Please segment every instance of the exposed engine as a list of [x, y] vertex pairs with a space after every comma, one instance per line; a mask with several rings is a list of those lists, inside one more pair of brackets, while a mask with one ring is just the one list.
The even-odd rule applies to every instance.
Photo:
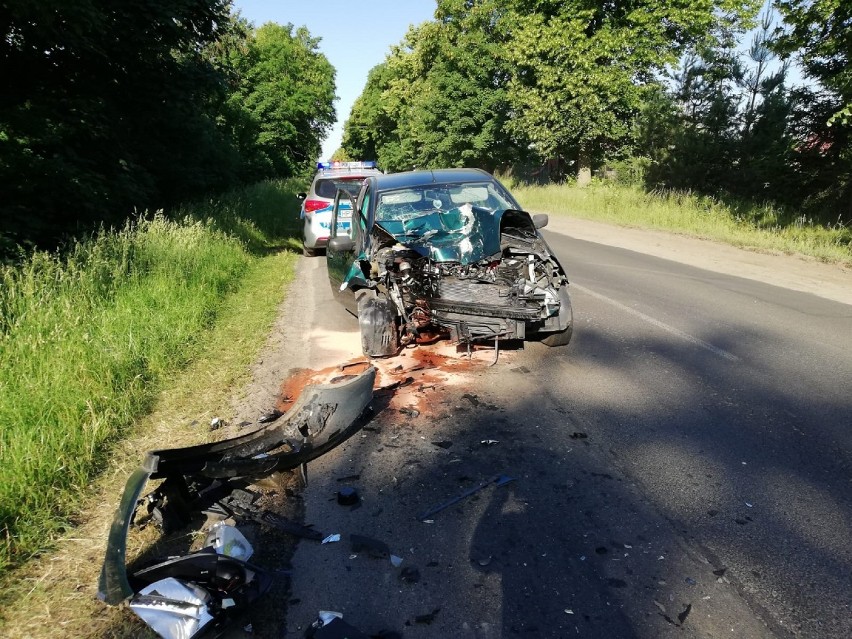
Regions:
[[515, 236], [509, 236], [503, 246], [502, 253], [475, 263], [463, 265], [456, 262], [436, 262], [400, 244], [387, 245], [375, 251], [370, 262], [371, 278], [395, 305], [400, 319], [401, 344], [405, 345], [435, 331], [449, 332], [452, 340], [463, 341], [500, 337], [524, 339], [526, 324], [535, 325], [557, 315], [560, 307], [559, 288], [567, 283], [557, 263], [544, 252], [537, 251]]

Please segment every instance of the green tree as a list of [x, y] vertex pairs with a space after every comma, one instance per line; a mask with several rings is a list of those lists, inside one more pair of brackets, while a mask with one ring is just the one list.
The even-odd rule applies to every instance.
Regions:
[[846, 0], [777, 0], [777, 7], [785, 23], [778, 28], [778, 38], [773, 48], [781, 54], [798, 60], [816, 85], [797, 91], [793, 120], [798, 139], [795, 165], [804, 191], [809, 194], [804, 203], [807, 212], [824, 219], [832, 216], [834, 221], [852, 222], [852, 59], [852, 5]]
[[224, 96], [220, 75], [203, 55], [204, 47], [220, 38], [229, 27], [230, 3], [226, 0], [177, 0], [166, 3], [150, 0], [128, 3], [93, 0], [75, 2], [10, 0], [0, 7], [0, 167], [2, 234], [15, 241], [50, 241], [65, 232], [128, 214], [135, 207], [158, 206], [178, 196], [192, 196], [232, 178], [233, 160], [228, 141], [211, 114]]
[[527, 138], [542, 158], [566, 155], [576, 158], [580, 176], [586, 175], [594, 157], [617, 149], [628, 142], [631, 122], [643, 104], [646, 89], [668, 65], [674, 65], [691, 44], [712, 38], [722, 25], [751, 18], [756, 10], [754, 0], [648, 0], [590, 3], [583, 0], [493, 0], [496, 4], [510, 7], [501, 20], [504, 29], [512, 34], [507, 52], [510, 63], [509, 100], [514, 116], [507, 125], [517, 136]]
[[389, 88], [390, 72], [386, 61], [370, 70], [364, 90], [354, 103], [349, 116], [344, 124], [342, 144], [348, 155], [358, 158], [376, 159], [383, 168], [390, 168], [379, 153], [379, 149], [392, 142], [395, 136], [396, 122], [386, 110], [382, 98], [383, 92]]
[[229, 98], [228, 102], [242, 147], [250, 152], [252, 172], [257, 176], [287, 176], [309, 172], [320, 153], [322, 141], [335, 121], [334, 106], [335, 94], [334, 69], [318, 48], [319, 39], [311, 37], [307, 29], [268, 23], [247, 35], [245, 46], [228, 50], [228, 55], [239, 79], [238, 85]]
[[411, 29], [400, 45], [394, 48], [383, 63], [371, 71], [365, 89], [355, 104], [344, 128], [344, 145], [351, 154], [377, 157], [383, 167], [399, 170], [415, 167], [474, 166], [492, 170], [516, 157], [517, 147], [508, 136], [505, 127], [509, 109], [505, 93], [506, 72], [500, 52], [504, 37], [498, 28], [493, 8], [487, 3], [473, 4], [458, 0], [440, 0], [433, 20]]

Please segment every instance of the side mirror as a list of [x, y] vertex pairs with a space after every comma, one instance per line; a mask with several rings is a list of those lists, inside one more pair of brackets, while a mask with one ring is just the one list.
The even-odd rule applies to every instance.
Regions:
[[532, 216], [533, 225], [537, 229], [543, 228], [548, 225], [549, 220], [549, 216], [546, 214], [536, 214]]
[[345, 236], [338, 236], [331, 238], [328, 242], [328, 249], [335, 252], [350, 252], [354, 250], [355, 246], [355, 242], [351, 237]]
[[296, 194], [296, 198], [299, 200], [304, 200], [307, 198], [307, 194], [304, 192], [300, 192]]

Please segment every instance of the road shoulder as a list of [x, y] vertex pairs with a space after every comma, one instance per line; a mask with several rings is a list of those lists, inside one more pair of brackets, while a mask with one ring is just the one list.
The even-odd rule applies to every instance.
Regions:
[[564, 234], [577, 239], [621, 248], [658, 257], [715, 272], [744, 278], [815, 295], [825, 299], [852, 305], [852, 270], [839, 265], [824, 263], [802, 256], [760, 253], [707, 240], [689, 237], [661, 231], [623, 227], [571, 217], [551, 215], [545, 232]]

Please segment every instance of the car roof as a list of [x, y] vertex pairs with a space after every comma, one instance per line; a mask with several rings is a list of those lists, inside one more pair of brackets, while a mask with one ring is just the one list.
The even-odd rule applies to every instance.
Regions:
[[483, 170], [468, 168], [421, 170], [375, 176], [377, 190], [389, 190], [413, 186], [421, 186], [430, 184], [464, 182], [472, 180], [493, 180], [492, 176]]

